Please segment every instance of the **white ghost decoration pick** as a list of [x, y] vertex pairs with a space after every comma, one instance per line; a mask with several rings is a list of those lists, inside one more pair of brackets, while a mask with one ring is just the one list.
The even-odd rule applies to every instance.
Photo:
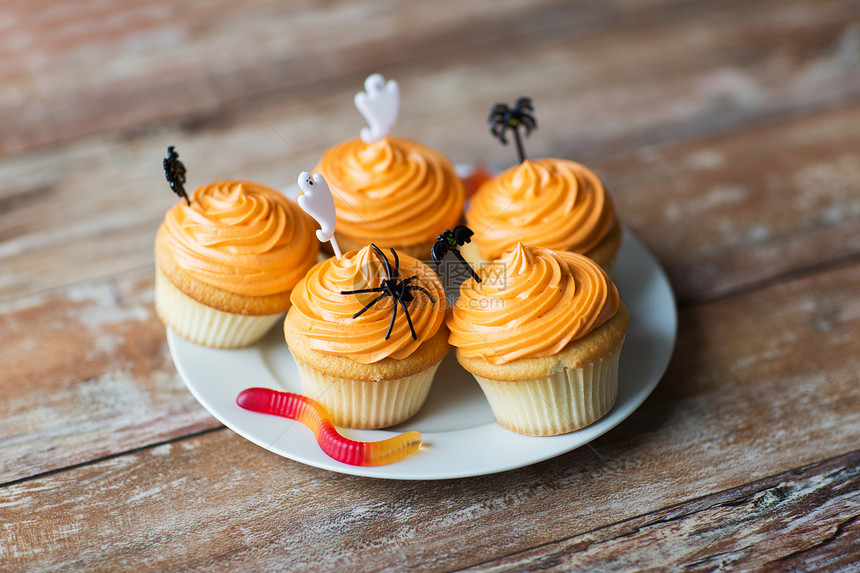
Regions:
[[368, 144], [382, 139], [389, 134], [396, 121], [399, 110], [399, 90], [397, 82], [393, 80], [386, 81], [381, 74], [373, 74], [365, 80], [365, 92], [357, 93], [354, 100], [356, 106], [370, 126], [362, 128], [360, 134], [362, 140]]
[[297, 200], [299, 207], [318, 222], [321, 228], [316, 231], [316, 236], [320, 242], [330, 241], [337, 259], [341, 259], [342, 255], [334, 235], [335, 228], [336, 214], [333, 198], [327, 183], [321, 174], [304, 171], [298, 176], [297, 183], [303, 194], [298, 196]]

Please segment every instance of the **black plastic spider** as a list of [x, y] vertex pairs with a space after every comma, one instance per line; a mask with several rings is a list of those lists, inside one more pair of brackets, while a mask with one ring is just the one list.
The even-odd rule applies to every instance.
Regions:
[[419, 276], [415, 275], [399, 281], [399, 258], [394, 248], [390, 249], [394, 257], [394, 270], [385, 254], [374, 244], [370, 245], [384, 262], [386, 270], [387, 278], [382, 280], [382, 284], [378, 287], [348, 291], [340, 291], [340, 294], [382, 293], [353, 315], [353, 319], [357, 318], [386, 296], [391, 296], [394, 300], [392, 316], [385, 339], [388, 340], [392, 332], [397, 314], [397, 305], [400, 304], [406, 316], [413, 340], [417, 338], [406, 303], [414, 301], [413, 291], [421, 291], [429, 298], [431, 303], [436, 302], [432, 295], [421, 286], [408, 284]]
[[437, 271], [442, 260], [450, 250], [468, 270], [475, 281], [480, 283], [481, 279], [470, 265], [462, 256], [456, 247], [460, 246], [470, 242], [473, 231], [466, 226], [462, 225], [456, 225], [453, 230], [446, 230], [437, 237], [437, 241], [433, 246], [431, 250], [431, 255], [436, 264]]
[[537, 129], [537, 123], [533, 113], [534, 109], [530, 98], [526, 97], [519, 97], [512, 108], [503, 103], [497, 103], [492, 109], [488, 118], [491, 133], [503, 143], [507, 144], [505, 133], [508, 129], [512, 129], [514, 133], [519, 159], [521, 163], [526, 159], [519, 130], [520, 126], [525, 127], [525, 135], [529, 136], [532, 130]]
[[179, 159], [179, 154], [175, 150], [174, 146], [168, 146], [168, 155], [163, 161], [163, 168], [165, 172], [166, 179], [174, 193], [185, 199], [189, 207], [191, 203], [187, 193], [184, 187], [186, 173], [186, 169], [184, 165]]

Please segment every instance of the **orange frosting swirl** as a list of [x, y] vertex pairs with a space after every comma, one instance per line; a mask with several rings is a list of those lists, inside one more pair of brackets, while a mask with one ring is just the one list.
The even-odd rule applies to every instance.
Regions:
[[359, 243], [393, 247], [415, 245], [432, 240], [445, 229], [454, 226], [460, 218], [465, 200], [464, 187], [450, 162], [434, 150], [412, 141], [389, 136], [376, 142], [366, 143], [358, 138], [346, 141], [328, 150], [323, 156], [317, 169], [325, 178], [332, 191], [336, 209], [338, 233]]
[[[399, 253], [400, 266], [398, 281], [417, 275], [409, 284], [422, 287], [432, 295], [432, 301], [422, 291], [411, 291], [414, 301], [406, 303], [417, 338], [413, 340], [403, 308], [398, 305], [396, 318], [390, 339], [384, 339], [392, 317], [394, 300], [389, 296], [383, 297], [357, 318], [352, 317], [381, 293], [344, 294], [340, 292], [379, 287], [387, 276], [385, 265], [379, 255], [368, 246], [358, 251], [350, 251], [339, 260], [333, 257], [314, 266], [292, 292], [290, 309], [287, 320], [296, 331], [308, 338], [311, 348], [331, 354], [344, 356], [362, 364], [374, 363], [386, 358], [402, 359], [411, 355], [422, 343], [435, 335], [443, 323], [446, 303], [443, 287], [435, 273], [424, 263], [410, 256]], [[383, 250], [394, 270], [394, 258], [389, 250]]]
[[[618, 291], [601, 267], [583, 255], [566, 252], [555, 252], [542, 247], [528, 247], [518, 244], [496, 264], [482, 266], [481, 284], [470, 279], [461, 286], [460, 295], [447, 322], [450, 332], [449, 340], [464, 356], [482, 358], [493, 364], [504, 364], [517, 359], [551, 356], [559, 352], [572, 341], [584, 336], [614, 316], [619, 306]], [[491, 274], [490, 269], [503, 270], [504, 278]]]
[[169, 210], [164, 218], [165, 247], [180, 268], [203, 283], [243, 296], [263, 296], [290, 291], [315, 262], [319, 248], [312, 219], [293, 202], [277, 191], [259, 184], [245, 181], [220, 181], [199, 188], [194, 192], [190, 206], [181, 200]]
[[509, 169], [483, 184], [472, 198], [466, 215], [467, 223], [476, 234], [473, 238], [482, 257], [488, 260], [495, 260], [519, 242], [531, 245], [540, 245], [554, 250], [587, 253], [599, 244], [616, 224], [613, 205], [600, 180], [594, 172], [579, 163], [562, 159], [539, 159], [525, 162]]

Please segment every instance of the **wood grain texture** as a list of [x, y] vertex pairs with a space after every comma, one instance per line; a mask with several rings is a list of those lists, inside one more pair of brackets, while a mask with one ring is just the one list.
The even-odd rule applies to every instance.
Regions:
[[151, 274], [79, 285], [59, 294], [36, 296], [0, 305], [0, 331], [5, 335], [0, 350], [0, 384], [4, 396], [0, 406], [0, 483], [86, 462], [131, 449], [220, 426], [190, 395], [176, 372], [166, 345], [164, 329], [152, 309], [153, 287]]
[[[214, 117], [272, 97], [295, 97], [314, 85], [358, 84], [365, 75], [377, 70], [403, 72], [443, 66], [458, 73], [461, 86], [470, 99], [489, 96], [490, 103], [507, 89], [518, 91], [526, 85], [538, 101], [551, 101], [542, 112], [544, 119], [559, 114], [565, 124], [602, 132], [586, 139], [609, 135], [639, 144], [655, 140], [657, 133], [701, 132], [754, 117], [857, 96], [860, 84], [856, 74], [860, 10], [851, 0], [726, 2], [632, 1], [566, 3], [548, 0], [511, 2], [498, 6], [474, 0], [407, 6], [393, 2], [307, 2], [287, 4], [265, 0], [243, 3], [194, 1], [181, 3], [129, 1], [107, 5], [91, 0], [68, 7], [21, 1], [4, 3], [3, 68], [0, 72], [0, 119], [5, 127], [1, 150], [15, 151], [111, 130], [126, 130], [176, 118]], [[558, 134], [553, 149], [562, 149], [570, 139]], [[454, 93], [440, 94], [436, 88], [447, 111]], [[489, 104], [482, 102], [478, 118]]]
[[[680, 343], [669, 371], [652, 396], [629, 419], [588, 447], [527, 468], [479, 478], [433, 482], [389, 482], [343, 475], [303, 466], [270, 453], [225, 430], [122, 455], [90, 465], [11, 484], [2, 490], [7, 501], [0, 507], [0, 523], [8, 523], [4, 555], [20, 566], [114, 568], [131, 554], [151, 570], [181, 567], [251, 569], [291, 566], [298, 569], [344, 567], [371, 569], [428, 567], [445, 570], [474, 565], [578, 535], [835, 456], [860, 449], [860, 388], [855, 381], [860, 359], [852, 350], [860, 333], [860, 265], [853, 265], [682, 310]], [[832, 533], [833, 520], [823, 520], [814, 535], [823, 538]], [[32, 520], [13, 519], [12, 515], [30, 515]], [[764, 514], [759, 525], [766, 530], [768, 519]]]
[[542, 10], [553, 10], [553, 2], [517, 2], [501, 8], [473, 1], [398, 8], [395, 2], [278, 2], [259, 0], [237, 4], [230, 2], [147, 2], [131, 0], [120, 3], [79, 2], [73, 7], [21, 1], [4, 4], [6, 28], [2, 47], [7, 53], [0, 83], [10, 86], [0, 99], [0, 116], [7, 128], [0, 150], [13, 151], [107, 130], [123, 129], [166, 119], [214, 114], [268, 94], [296, 92], [316, 83], [351, 78], [356, 82], [378, 68], [406, 58], [424, 57], [446, 47], [472, 43], [502, 30], [522, 17], [540, 22]]
[[[227, 570], [690, 569], [852, 570], [860, 560], [860, 384], [860, 298], [860, 5], [854, 0], [550, 0], [405, 2], [328, 0], [213, 2], [11, 0], [0, 4], [0, 410], [0, 570]], [[664, 262], [681, 301], [679, 342], [669, 370], [651, 397], [624, 423], [586, 447], [531, 467], [490, 476], [439, 482], [385, 482], [327, 472], [282, 459], [222, 428], [181, 385], [152, 306], [153, 234], [174, 198], [164, 181], [160, 162], [168, 145], [178, 146], [193, 188], [220, 178], [244, 178], [283, 188], [332, 144], [357, 135], [363, 121], [351, 102], [366, 75], [378, 71], [399, 81], [403, 98], [396, 134], [424, 142], [459, 162], [510, 166], [515, 152], [491, 140], [484, 120], [491, 104], [529, 94], [535, 102], [540, 129], [525, 141], [528, 155], [572, 157], [594, 168], [611, 189], [622, 219]]]
[[664, 265], [682, 303], [716, 297], [826, 265], [856, 259], [860, 252], [860, 110], [856, 105], [702, 140], [695, 144], [649, 147], [628, 160], [602, 164], [598, 167], [617, 202], [621, 219], [645, 240]]
[[764, 571], [851, 570], [857, 566], [860, 543], [860, 452], [853, 453], [764, 479], [730, 490], [721, 492], [578, 536], [467, 569], [471, 571], [589, 571], [670, 570], [703, 571], [744, 569]]

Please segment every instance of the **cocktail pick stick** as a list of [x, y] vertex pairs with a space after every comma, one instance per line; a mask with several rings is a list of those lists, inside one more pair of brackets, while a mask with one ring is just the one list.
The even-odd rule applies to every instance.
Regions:
[[365, 80], [365, 92], [358, 92], [354, 99], [355, 104], [370, 126], [361, 129], [360, 136], [365, 143], [371, 143], [382, 139], [388, 135], [395, 123], [399, 112], [399, 88], [397, 82], [393, 80], [386, 81], [381, 74], [373, 74]]
[[297, 183], [303, 194], [298, 197], [297, 201], [300, 208], [318, 222], [321, 228], [315, 232], [320, 243], [330, 241], [337, 259], [342, 259], [342, 254], [334, 236], [336, 216], [336, 212], [332, 195], [327, 183], [321, 174], [304, 171], [298, 176]]

